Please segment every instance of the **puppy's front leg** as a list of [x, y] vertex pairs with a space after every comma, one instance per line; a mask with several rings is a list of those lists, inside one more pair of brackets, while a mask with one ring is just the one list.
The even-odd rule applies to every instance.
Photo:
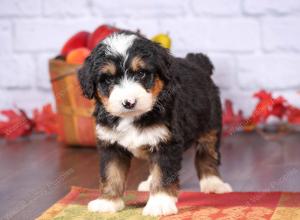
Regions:
[[128, 172], [132, 155], [127, 151], [121, 147], [117, 145], [99, 147], [100, 159], [100, 198], [99, 198], [88, 203], [88, 210], [94, 212], [115, 212], [123, 209], [125, 205], [121, 198], [123, 194], [125, 189], [125, 185]]
[[[181, 153], [175, 150], [172, 153], [172, 146], [168, 149], [160, 149], [159, 152], [154, 153], [151, 157], [151, 175], [150, 192], [150, 196], [148, 201], [143, 211], [143, 215], [148, 215], [155, 216], [175, 214], [178, 212], [176, 205], [178, 192], [179, 188], [179, 172], [181, 165], [181, 160], [182, 156]], [[168, 145], [164, 147], [169, 147]]]

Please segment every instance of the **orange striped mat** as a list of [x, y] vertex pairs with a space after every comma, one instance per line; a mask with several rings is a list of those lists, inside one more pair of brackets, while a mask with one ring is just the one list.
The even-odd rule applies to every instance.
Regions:
[[179, 209], [179, 213], [175, 215], [160, 217], [145, 217], [141, 215], [143, 206], [145, 205], [148, 197], [148, 193], [133, 191], [126, 192], [124, 196], [124, 200], [127, 205], [125, 209], [116, 213], [92, 213], [87, 211], [87, 203], [91, 200], [96, 199], [99, 195], [98, 191], [93, 189], [88, 189], [77, 187], [72, 187], [71, 191], [63, 198], [51, 207], [40, 216], [37, 220], [70, 220], [68, 219], [89, 220], [98, 219], [105, 220], [130, 219], [128, 220], [153, 219], [163, 219], [188, 220], [192, 219], [199, 220], [242, 220], [246, 219], [257, 220], [300, 220], [300, 193], [274, 192], [262, 193], [264, 192], [237, 192], [225, 194], [205, 194], [198, 192], [181, 192], [179, 198], [177, 205]]

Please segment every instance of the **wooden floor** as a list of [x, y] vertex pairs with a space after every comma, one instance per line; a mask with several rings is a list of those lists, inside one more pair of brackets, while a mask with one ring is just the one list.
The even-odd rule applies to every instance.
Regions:
[[[58, 143], [52, 138], [46, 138], [42, 136], [36, 136], [31, 139], [8, 143], [0, 140], [0, 219], [33, 219], [67, 193], [72, 185], [93, 188], [98, 188], [98, 169], [97, 154], [95, 149], [68, 148]], [[254, 134], [238, 134], [230, 136], [223, 140], [222, 149], [222, 161], [221, 172], [224, 179], [230, 183], [235, 191], [300, 191], [300, 134], [290, 134], [275, 141], [267, 141], [259, 135]], [[188, 151], [184, 156], [183, 168], [181, 174], [181, 185], [183, 190], [196, 191], [200, 190], [193, 165], [193, 151]], [[136, 189], [138, 183], [146, 178], [148, 169], [143, 161], [133, 160], [130, 175], [128, 179], [128, 189]]]

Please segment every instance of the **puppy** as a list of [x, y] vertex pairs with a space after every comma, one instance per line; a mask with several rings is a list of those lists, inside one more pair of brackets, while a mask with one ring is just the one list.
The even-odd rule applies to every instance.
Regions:
[[100, 152], [100, 185], [101, 197], [88, 203], [88, 210], [95, 212], [115, 212], [124, 209], [122, 197], [131, 160], [133, 156], [149, 161], [150, 177], [139, 185], [139, 190], [150, 190], [149, 200], [143, 210], [143, 215], [159, 216], [177, 213], [176, 203], [179, 187], [179, 173], [183, 152], [190, 147], [196, 147], [195, 165], [200, 182], [201, 191], [207, 193], [223, 193], [232, 191], [230, 185], [221, 180], [218, 168], [220, 161], [219, 149], [222, 126], [219, 92], [211, 78], [213, 67], [208, 58], [202, 54], [188, 54], [186, 58], [175, 58], [164, 48], [139, 35], [129, 32], [121, 32], [108, 37], [95, 48], [85, 62], [79, 73], [79, 79], [84, 95], [89, 99], [95, 99], [95, 108], [94, 115], [96, 122], [96, 132], [98, 139], [98, 148]]

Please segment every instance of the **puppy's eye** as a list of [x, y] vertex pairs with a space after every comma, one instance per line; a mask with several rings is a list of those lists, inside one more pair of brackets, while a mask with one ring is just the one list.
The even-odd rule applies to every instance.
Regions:
[[113, 78], [109, 76], [105, 75], [103, 75], [100, 79], [100, 83], [107, 85], [108, 85], [112, 84], [113, 80]]
[[106, 85], [107, 84], [108, 85], [112, 83], [112, 79], [108, 78], [107, 77], [104, 81]]
[[146, 72], [142, 71], [137, 74], [137, 79], [142, 80], [146, 77]]

